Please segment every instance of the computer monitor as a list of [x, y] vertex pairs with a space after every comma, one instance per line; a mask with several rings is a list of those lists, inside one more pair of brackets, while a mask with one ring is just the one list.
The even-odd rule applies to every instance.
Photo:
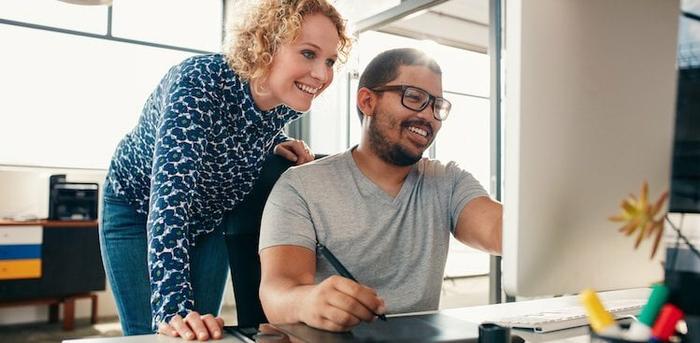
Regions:
[[545, 1], [507, 1], [505, 29], [504, 160], [503, 199], [504, 205], [503, 278], [506, 294], [521, 296], [537, 296], [578, 293], [585, 288], [606, 290], [642, 287], [663, 279], [663, 269], [658, 259], [650, 260], [651, 240], [646, 240], [638, 250], [634, 250], [634, 239], [618, 233], [619, 224], [608, 221], [608, 217], [618, 213], [620, 201], [631, 193], [639, 194], [642, 183], [647, 180], [652, 199], [669, 189], [675, 110], [676, 80], [676, 52], [679, 6], [677, 1], [636, 0], [614, 1]]
[[679, 213], [700, 213], [700, 0], [689, 0], [683, 2], [683, 12], [680, 19], [678, 45], [678, 83], [677, 110], [673, 153], [672, 178], [669, 211]]

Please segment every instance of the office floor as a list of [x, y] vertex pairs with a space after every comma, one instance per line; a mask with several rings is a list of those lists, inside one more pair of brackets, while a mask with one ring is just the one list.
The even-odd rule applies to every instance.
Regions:
[[[88, 319], [76, 319], [76, 330], [67, 332], [63, 331], [60, 323], [49, 324], [37, 323], [0, 326], [0, 342], [17, 343], [25, 342], [38, 343], [47, 343], [60, 342], [65, 339], [96, 337], [110, 337], [121, 336], [121, 331], [117, 317], [111, 318], [100, 318], [100, 324], [91, 325]], [[440, 308], [450, 308], [488, 304], [488, 276], [483, 276], [470, 278], [444, 281]], [[222, 309], [222, 317], [228, 325], [234, 325], [236, 321], [235, 306], [227, 306]]]

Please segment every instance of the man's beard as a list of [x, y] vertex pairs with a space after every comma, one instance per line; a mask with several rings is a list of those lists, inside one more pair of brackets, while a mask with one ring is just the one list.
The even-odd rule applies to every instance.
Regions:
[[[400, 144], [390, 142], [377, 126], [377, 112], [373, 119], [369, 124], [369, 134], [370, 148], [383, 160], [388, 163], [399, 166], [409, 166], [415, 164], [422, 158], [422, 154], [415, 155], [403, 148]], [[394, 126], [397, 126], [396, 123], [390, 123]]]

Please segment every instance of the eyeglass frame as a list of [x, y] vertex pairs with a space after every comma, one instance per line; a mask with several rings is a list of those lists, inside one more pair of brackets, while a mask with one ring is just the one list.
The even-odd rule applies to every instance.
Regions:
[[[401, 104], [406, 108], [413, 111], [419, 112], [423, 111], [432, 101], [432, 108], [433, 116], [436, 120], [441, 121], [446, 120], [449, 115], [452, 106], [451, 102], [443, 97], [435, 96], [431, 94], [427, 91], [419, 87], [402, 84], [398, 85], [386, 85], [368, 89], [374, 92], [400, 91], [401, 95]], [[405, 104], [404, 101], [405, 94], [407, 89], [414, 89], [425, 93], [428, 97], [428, 101], [423, 104], [420, 109], [412, 108]], [[447, 111], [443, 119], [440, 118], [435, 108], [437, 99], [441, 99], [443, 102], [448, 104]]]

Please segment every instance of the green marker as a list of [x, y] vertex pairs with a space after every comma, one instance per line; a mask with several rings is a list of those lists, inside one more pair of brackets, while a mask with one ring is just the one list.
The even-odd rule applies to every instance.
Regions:
[[628, 340], [639, 341], [647, 341], [651, 336], [651, 329], [663, 305], [665, 304], [669, 294], [668, 288], [663, 283], [653, 285], [651, 293], [647, 302], [644, 306], [638, 318], [638, 322], [633, 322], [629, 329], [624, 333], [623, 337]]
[[650, 327], [652, 327], [661, 308], [665, 304], [669, 294], [668, 288], [664, 284], [660, 283], [653, 286], [652, 291], [648, 300], [644, 307], [643, 307], [638, 319], [640, 322], [645, 324]]

